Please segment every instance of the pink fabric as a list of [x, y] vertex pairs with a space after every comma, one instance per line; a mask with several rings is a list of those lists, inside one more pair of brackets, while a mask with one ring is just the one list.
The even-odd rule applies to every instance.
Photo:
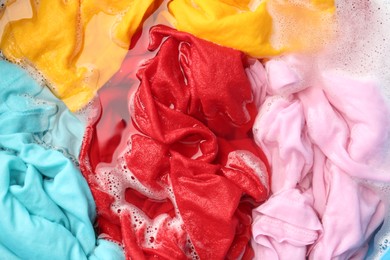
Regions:
[[390, 176], [374, 168], [372, 161], [380, 159], [375, 156], [388, 138], [390, 112], [377, 87], [373, 83], [356, 81], [330, 73], [322, 74], [303, 88], [302, 76], [290, 69], [288, 63], [279, 60], [267, 62], [265, 70], [268, 76], [264, 78], [264, 68], [250, 67], [252, 79], [258, 79], [251, 86], [266, 86], [267, 95], [263, 100], [260, 111], [253, 128], [255, 140], [265, 153], [272, 167], [272, 195], [270, 199], [253, 211], [253, 246], [257, 259], [295, 259], [333, 259], [359, 259], [366, 253], [368, 240], [373, 232], [382, 222], [385, 211], [384, 206], [377, 194], [353, 177], [370, 180], [389, 181]]
[[249, 59], [248, 64], [249, 62], [249, 65], [245, 70], [247, 76], [251, 85], [251, 87], [253, 95], [253, 100], [254, 104], [258, 107], [264, 102], [266, 96], [267, 84], [267, 75], [265, 70], [262, 64], [257, 60], [253, 59]]
[[327, 197], [325, 210], [321, 218], [323, 229], [321, 236], [316, 242], [310, 253], [309, 259], [355, 259], [361, 259], [366, 253], [367, 247], [367, 243], [371, 235], [383, 220], [385, 212], [384, 204], [380, 200], [379, 196], [375, 192], [353, 180], [350, 176], [341, 170], [329, 160], [325, 161], [324, 175], [328, 180], [327, 187], [327, 194], [317, 194], [314, 189], [314, 197], [322, 196]]
[[318, 239], [319, 233], [322, 227], [312, 206], [313, 200], [310, 193], [305, 195], [296, 189], [287, 189], [271, 197], [266, 203], [255, 209], [253, 213], [254, 217], [253, 232], [255, 240], [251, 242], [255, 252], [256, 259], [293, 259], [290, 257], [294, 256], [294, 259], [304, 259], [306, 255], [306, 246], [312, 244]]
[[[267, 62], [267, 74], [270, 75], [269, 80], [269, 86], [267, 92], [272, 95], [279, 94], [284, 94], [294, 90], [297, 86], [300, 79], [297, 73], [296, 73], [289, 67], [287, 63], [286, 63], [281, 60], [271, 60]], [[283, 75], [282, 77], [279, 75]]]

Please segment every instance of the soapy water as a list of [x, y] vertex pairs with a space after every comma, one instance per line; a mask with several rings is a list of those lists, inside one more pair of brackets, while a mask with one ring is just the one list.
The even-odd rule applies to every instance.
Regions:
[[226, 165], [227, 168], [232, 165], [236, 167], [248, 167], [252, 170], [254, 174], [256, 174], [259, 179], [264, 187], [266, 187], [268, 193], [269, 191], [269, 181], [266, 167], [262, 161], [256, 156], [252, 153], [248, 151], [244, 150], [236, 150], [229, 153], [228, 158]]
[[0, 19], [3, 14], [5, 9], [8, 2], [7, 0], [1, 0], [0, 3]]
[[[336, 31], [337, 38], [320, 57], [321, 59], [320, 68], [331, 68], [341, 73], [346, 73], [356, 78], [370, 79], [378, 82], [383, 95], [387, 98], [387, 102], [390, 107], [390, 53], [389, 49], [390, 39], [390, 1], [383, 1], [379, 0], [371, 1], [352, 1], [336, 1], [337, 5], [338, 22]], [[367, 256], [368, 259], [380, 259], [390, 246], [390, 184], [386, 183], [371, 183], [371, 185], [380, 195], [385, 204], [387, 209], [384, 223], [374, 238], [373, 249]], [[383, 165], [380, 166], [386, 174], [390, 174], [390, 145], [388, 143], [384, 145], [382, 152], [383, 157], [382, 159]]]
[[[373, 0], [369, 1], [365, 0], [341, 0], [336, 2], [336, 14], [335, 25], [332, 34], [334, 39], [330, 40], [317, 38], [318, 42], [322, 42], [323, 49], [319, 52], [305, 53], [298, 54], [298, 65], [294, 68], [294, 62], [289, 61], [293, 69], [302, 73], [305, 84], [313, 84], [318, 76], [323, 71], [331, 71], [354, 78], [376, 82], [386, 100], [390, 108], [390, 51], [388, 48], [390, 41], [390, 1]], [[366, 257], [368, 259], [381, 259], [388, 249], [390, 249], [390, 183], [370, 183], [364, 182], [378, 192], [386, 206], [387, 211], [384, 222], [379, 230], [375, 235], [372, 245]], [[390, 137], [387, 142], [381, 147], [380, 156], [376, 161], [371, 161], [370, 164], [379, 169], [384, 174], [390, 174]]]
[[[73, 164], [77, 167], [79, 166], [79, 162], [75, 155], [70, 153], [67, 149], [52, 144], [52, 136], [49, 130], [38, 134], [37, 133], [33, 134], [33, 138], [35, 143], [49, 150], [55, 150], [63, 154], [66, 158], [70, 159]], [[43, 88], [47, 87], [47, 83], [42, 73], [35, 69], [34, 66], [27, 61], [17, 61], [16, 64], [23, 69], [34, 79], [36, 83]], [[44, 105], [56, 105], [44, 100], [36, 99], [26, 94], [22, 95], [31, 101], [33, 103], [31, 105], [41, 106]], [[3, 54], [0, 50], [0, 60], [8, 60], [3, 55]]]
[[[131, 171], [127, 167], [126, 161], [124, 157], [120, 157], [117, 162], [114, 168], [108, 164], [100, 164], [96, 169], [96, 175], [94, 175], [94, 180], [100, 189], [108, 192], [116, 200], [111, 206], [111, 210], [117, 214], [129, 213], [132, 225], [130, 228], [137, 234], [141, 233], [143, 237], [138, 239], [142, 242], [141, 246], [144, 248], [157, 249], [161, 246], [159, 239], [159, 231], [166, 233], [172, 234], [175, 238], [179, 238], [185, 236], [185, 241], [180, 241], [185, 244], [182, 249], [189, 259], [199, 259], [191, 240], [184, 230], [184, 223], [181, 217], [171, 185], [166, 185], [163, 190], [157, 191], [143, 185]], [[126, 193], [128, 189], [132, 189], [155, 201], [162, 201], [169, 200], [172, 204], [174, 208], [174, 217], [167, 213], [160, 214], [152, 218], [150, 217], [139, 208], [126, 200]], [[131, 152], [131, 147], [123, 153], [127, 154]]]
[[341, 72], [350, 74], [356, 77], [367, 77], [376, 79], [381, 82], [383, 92], [390, 100], [390, 75], [389, 71], [390, 65], [390, 51], [387, 49], [390, 42], [390, 36], [389, 32], [390, 24], [390, 1], [374, 0], [376, 1], [367, 1], [363, 0], [353, 1], [337, 1], [337, 12], [338, 16], [336, 32], [337, 38], [322, 55], [322, 67], [329, 67], [337, 70]]
[[[310, 53], [301, 53], [301, 58], [305, 60], [304, 66], [300, 65], [292, 69], [303, 72], [305, 84], [312, 84], [316, 74], [324, 70], [334, 70], [342, 74], [347, 74], [354, 78], [370, 79], [379, 82], [380, 87], [390, 106], [390, 52], [388, 48], [390, 41], [390, 0], [336, 0], [336, 18], [334, 27], [323, 34], [319, 34], [314, 31], [297, 33], [305, 33], [312, 34], [312, 43], [314, 47]], [[115, 143], [112, 148], [112, 157], [96, 167], [96, 182], [104, 188], [111, 181], [109, 189], [111, 195], [119, 200], [111, 206], [114, 212], [131, 211], [132, 223], [136, 223], [137, 229], [146, 224], [145, 246], [151, 248], [156, 247], [156, 229], [170, 216], [162, 215], [152, 220], [136, 207], [124, 202], [123, 186], [130, 187], [151, 198], [170, 200], [176, 209], [176, 216], [168, 221], [171, 227], [181, 233], [183, 221], [180, 217], [171, 188], [167, 186], [164, 193], [155, 192], [142, 185], [128, 169], [123, 169], [125, 162], [119, 162], [112, 158], [121, 158], [126, 149], [130, 149], [128, 139], [136, 130], [130, 126], [122, 135], [120, 142]], [[134, 68], [133, 74], [126, 76], [131, 84], [119, 85], [109, 80], [98, 93], [95, 99], [77, 113], [77, 116], [87, 124], [112, 115], [113, 112], [119, 115], [113, 125], [117, 125], [121, 120], [126, 125], [131, 125], [131, 120], [128, 103], [116, 103], [114, 99], [110, 100], [100, 100], [99, 93], [110, 90], [114, 88], [119, 91], [115, 95], [130, 97], [140, 83], [135, 74], [139, 67], [146, 61], [155, 56], [156, 52], [150, 52], [146, 51], [149, 40], [148, 32], [151, 26], [157, 24], [170, 24], [166, 18], [167, 2], [165, 0], [155, 14], [146, 20], [142, 29], [133, 39], [137, 39], [127, 55], [131, 57]], [[369, 258], [378, 260], [390, 246], [390, 184], [382, 183], [370, 183], [379, 192], [387, 207], [386, 219], [381, 228], [375, 236], [373, 245], [374, 249]], [[0, 37], [7, 21], [29, 17], [28, 7], [16, 15], [15, 8], [12, 1], [2, 0], [0, 4]], [[24, 68], [43, 86], [48, 85], [41, 73], [26, 61], [19, 61], [19, 65]], [[292, 24], [288, 18], [276, 21], [274, 26], [282, 35], [291, 32]], [[96, 128], [97, 135], [101, 131], [111, 131], [111, 136], [118, 134], [115, 128], [109, 129], [97, 122]], [[194, 259], [198, 258], [189, 238], [186, 246], [188, 254]], [[383, 147], [383, 162], [390, 162], [390, 145]], [[385, 164], [381, 167], [390, 174], [390, 166]], [[252, 10], [261, 2], [254, 0], [252, 4]], [[12, 12], [4, 12], [7, 6], [14, 8]], [[23, 2], [27, 5], [29, 1], [15, 1], [21, 7]], [[278, 46], [278, 38], [273, 38], [274, 45]], [[95, 77], [93, 69], [91, 67], [91, 78]], [[70, 159], [77, 164], [77, 158]], [[260, 175], [262, 182], [267, 181]], [[256, 167], [256, 161], [250, 163]], [[0, 51], [0, 58], [4, 58]], [[324, 18], [332, 21], [330, 17]], [[247, 161], [247, 155], [243, 154]]]

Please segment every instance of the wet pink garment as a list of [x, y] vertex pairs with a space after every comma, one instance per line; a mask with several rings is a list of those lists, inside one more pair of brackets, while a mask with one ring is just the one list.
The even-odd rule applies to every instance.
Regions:
[[[390, 177], [374, 168], [372, 161], [380, 148], [388, 137], [389, 111], [377, 87], [373, 83], [353, 80], [330, 73], [317, 73], [317, 80], [305, 85], [298, 71], [294, 71], [282, 60], [271, 60], [266, 64], [266, 68], [251, 66], [248, 72], [253, 87], [265, 85], [267, 96], [257, 103], [261, 108], [253, 128], [255, 140], [266, 154], [272, 168], [272, 197], [253, 211], [253, 245], [256, 259], [291, 259], [292, 254], [297, 259], [339, 259], [361, 259], [365, 255], [369, 238], [382, 221], [384, 216], [384, 206], [377, 194], [354, 178], [373, 180], [388, 181]], [[268, 76], [264, 79], [264, 72]]]

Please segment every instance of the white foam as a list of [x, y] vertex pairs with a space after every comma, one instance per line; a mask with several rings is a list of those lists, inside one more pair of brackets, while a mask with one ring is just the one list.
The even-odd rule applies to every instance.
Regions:
[[[293, 47], [293, 51], [307, 51], [308, 49], [315, 52], [325, 45], [329, 42], [329, 37], [332, 32], [331, 28], [333, 17], [331, 12], [321, 11], [320, 7], [317, 10], [316, 16], [304, 16], [300, 17], [290, 8], [297, 8], [297, 10], [306, 10], [308, 14], [315, 9], [310, 1], [304, 0], [295, 0], [291, 1], [267, 1], [267, 9], [273, 19], [272, 35], [270, 41], [273, 47], [277, 49], [282, 49], [286, 46]], [[286, 5], [291, 9], [286, 9]], [[315, 21], [311, 19], [318, 19]]]
[[185, 248], [185, 252], [188, 258], [194, 260], [198, 260], [200, 259], [191, 240], [189, 236], [187, 236]]
[[14, 61], [14, 63], [15, 63], [27, 72], [34, 80], [37, 83], [41, 86], [44, 87], [48, 85], [48, 83], [41, 72], [34, 67], [34, 65], [27, 60], [25, 59], [19, 59]]
[[232, 164], [237, 164], [237, 157], [241, 158], [242, 161], [249, 167], [253, 170], [263, 185], [269, 192], [269, 183], [267, 171], [265, 166], [263, 162], [256, 156], [252, 153], [248, 151], [244, 150], [235, 150], [237, 151], [230, 152], [228, 156], [227, 165], [228, 166]]
[[[390, 0], [336, 0], [336, 16], [334, 32], [334, 39], [323, 44], [324, 49], [320, 52], [307, 54], [305, 64], [311, 64], [307, 71], [302, 75], [307, 84], [312, 84], [319, 80], [315, 72], [328, 71], [335, 71], [341, 74], [354, 78], [379, 82], [378, 86], [379, 87], [390, 106], [390, 52], [388, 48], [390, 41]], [[380, 259], [390, 246], [390, 184], [386, 183], [371, 183], [371, 185], [380, 195], [386, 205], [387, 211], [385, 221], [382, 227], [375, 237], [374, 244], [374, 252], [368, 259]], [[377, 168], [385, 174], [390, 174], [390, 145], [388, 141], [383, 146], [381, 161], [370, 161], [370, 166]], [[270, 99], [266, 105], [271, 106], [273, 102]], [[289, 26], [288, 21], [280, 21], [286, 23], [285, 28]], [[304, 68], [297, 68], [297, 71], [304, 71]], [[308, 80], [308, 76], [313, 78]]]
[[166, 193], [151, 190], [150, 188], [143, 185], [136, 177], [127, 167], [124, 158], [120, 158], [118, 161], [118, 166], [114, 168], [101, 162], [97, 167], [95, 177], [98, 185], [106, 191], [108, 187], [109, 194], [119, 199], [121, 203], [125, 203], [124, 193], [127, 188], [131, 188], [146, 196], [153, 199], [160, 200], [166, 199], [167, 197]]
[[[83, 76], [82, 83], [83, 84], [84, 84], [87, 86], [91, 86], [95, 89], [97, 89], [97, 87], [100, 75], [98, 70], [95, 65], [91, 64], [84, 63], [79, 65], [78, 69], [82, 68], [83, 70], [85, 69], [86, 71]], [[75, 36], [78, 37], [83, 37], [81, 36]], [[81, 39], [80, 42], [82, 42]]]
[[[380, 88], [390, 105], [390, 53], [389, 49], [390, 39], [390, 0], [373, 0], [369, 1], [365, 0], [354, 1], [348, 0], [337, 1], [337, 40], [329, 46], [326, 51], [322, 54], [320, 68], [331, 68], [343, 73], [347, 73], [357, 78], [370, 78], [376, 81], [380, 82]], [[382, 227], [379, 232], [375, 235], [373, 252], [368, 259], [380, 259], [390, 246], [390, 184], [386, 183], [377, 183], [371, 185], [380, 195], [387, 208], [385, 220]], [[385, 143], [383, 151], [383, 162], [388, 161], [380, 166], [384, 174], [390, 174], [390, 145]]]
[[[157, 238], [160, 228], [168, 229], [170, 233], [175, 233], [182, 236], [184, 231], [184, 223], [181, 217], [171, 185], [168, 179], [169, 184], [160, 191], [153, 190], [149, 187], [144, 186], [128, 168], [125, 160], [122, 156], [117, 162], [116, 167], [109, 164], [100, 163], [96, 169], [96, 174], [93, 180], [100, 188], [115, 198], [115, 202], [111, 206], [112, 211], [119, 215], [125, 212], [130, 212], [130, 215], [133, 231], [138, 232], [144, 230], [143, 246], [147, 248], [159, 248], [159, 242]], [[175, 211], [175, 215], [172, 219], [168, 214], [161, 214], [151, 219], [140, 209], [125, 200], [125, 193], [128, 188], [135, 190], [151, 199], [160, 200], [169, 199], [173, 204]], [[199, 259], [193, 246], [189, 238], [184, 249], [189, 258], [195, 259]], [[121, 153], [126, 154], [128, 151]]]
[[377, 0], [373, 1], [361, 0], [356, 1], [346, 0], [340, 1], [336, 3], [337, 5], [336, 12], [337, 16], [336, 37], [335, 41], [329, 45], [325, 52], [321, 56], [320, 68], [330, 68], [338, 70], [344, 73], [348, 73], [360, 78], [365, 77], [377, 79], [381, 81], [383, 91], [390, 100], [390, 52], [388, 48], [390, 41], [390, 35], [388, 31], [390, 27], [390, 0]]
[[91, 100], [79, 110], [73, 114], [85, 125], [92, 125], [101, 113], [101, 105], [98, 97], [96, 96]]

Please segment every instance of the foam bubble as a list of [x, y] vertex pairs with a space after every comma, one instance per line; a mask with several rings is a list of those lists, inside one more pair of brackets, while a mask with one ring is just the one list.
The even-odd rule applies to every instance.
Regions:
[[[323, 70], [331, 68], [344, 74], [349, 74], [356, 78], [369, 79], [379, 82], [378, 86], [387, 100], [387, 102], [390, 106], [390, 53], [388, 49], [390, 41], [390, 34], [387, 32], [390, 27], [390, 1], [370, 0], [372, 1], [360, 0], [356, 1], [337, 1], [337, 27], [336, 31], [337, 39], [321, 54], [320, 61], [320, 66]], [[384, 223], [374, 239], [373, 253], [368, 257], [371, 259], [380, 259], [390, 246], [390, 184], [384, 183], [371, 183], [370, 186], [374, 188], [380, 195], [386, 206], [387, 210]], [[390, 144], [386, 143], [382, 151], [382, 164], [380, 168], [383, 174], [389, 174], [390, 170]], [[373, 164], [379, 164], [379, 162], [370, 162]]]
[[259, 179], [264, 187], [266, 187], [268, 191], [269, 189], [269, 183], [268, 176], [265, 165], [264, 164], [259, 158], [252, 153], [248, 151], [244, 150], [237, 150], [229, 153], [227, 162], [227, 166], [233, 164], [237, 164], [237, 158], [239, 158], [243, 161], [245, 165], [252, 169]]
[[390, 100], [390, 52], [387, 50], [390, 42], [390, 35], [387, 30], [390, 26], [390, 1], [371, 0], [371, 1], [364, 0], [346, 1], [336, 1], [336, 8], [337, 20], [335, 32], [336, 38], [327, 48], [320, 57], [320, 67], [324, 69], [329, 68], [335, 69], [344, 73], [348, 73], [360, 78], [365, 77], [379, 79], [384, 93]]
[[200, 259], [191, 240], [189, 236], [188, 235], [186, 241], [185, 250], [184, 248], [185, 253], [189, 259], [198, 260]]
[[[14, 63], [19, 66], [27, 72], [34, 80], [37, 83], [41, 86], [44, 87], [48, 85], [48, 83], [47, 81], [41, 72], [35, 68], [35, 67], [32, 63], [25, 59], [17, 59], [12, 62]], [[6, 60], [10, 62], [11, 62], [11, 61], [5, 58], [1, 52], [0, 56]]]
[[173, 198], [169, 191], [156, 191], [142, 184], [132, 172], [127, 167], [125, 159], [122, 157], [117, 160], [117, 166], [113, 167], [110, 165], [102, 163], [99, 164], [96, 169], [96, 173], [94, 177], [97, 185], [108, 192], [112, 196], [116, 199], [116, 203], [112, 207], [113, 211], [116, 212], [124, 205], [130, 204], [125, 200], [125, 193], [126, 189], [130, 188], [135, 190], [140, 193], [152, 199], [159, 200], [169, 199], [174, 202], [174, 196]]
[[[162, 191], [155, 191], [148, 187], [144, 186], [128, 168], [124, 157], [120, 157], [117, 161], [115, 166], [109, 164], [101, 163], [97, 166], [94, 176], [92, 180], [102, 189], [112, 196], [115, 200], [111, 206], [111, 210], [118, 215], [125, 213], [129, 213], [132, 225], [131, 228], [138, 234], [144, 235], [140, 239], [143, 247], [155, 249], [159, 247], [160, 243], [158, 236], [161, 229], [165, 230], [164, 233], [171, 234], [177, 234], [173, 236], [180, 238], [185, 235], [184, 224], [179, 211], [169, 177], [167, 185], [163, 187]], [[128, 188], [133, 189], [146, 196], [152, 199], [159, 200], [169, 199], [173, 204], [175, 211], [175, 216], [171, 217], [167, 214], [161, 214], [151, 219], [139, 208], [125, 200], [125, 193]], [[190, 259], [199, 259], [192, 243], [188, 237], [183, 250]]]
[[87, 85], [88, 86], [97, 86], [98, 81], [100, 76], [99, 71], [93, 64], [84, 64], [80, 65], [80, 69], [81, 68], [86, 71], [85, 72], [83, 79], [83, 84]]
[[0, 3], [0, 19], [4, 13], [6, 7], [8, 3], [8, 1], [6, 0], [1, 0]]
[[85, 106], [73, 114], [78, 118], [78, 119], [86, 125], [92, 125], [100, 115], [101, 113], [101, 106], [99, 100], [97, 96], [95, 96], [92, 100], [88, 102]]
[[[321, 52], [313, 53], [308, 53], [302, 56], [306, 59], [302, 64], [307, 64], [311, 67], [295, 67], [297, 71], [302, 72], [307, 85], [321, 85], [321, 81], [318, 72], [327, 71], [335, 71], [340, 74], [345, 75], [352, 78], [377, 82], [378, 89], [382, 91], [384, 98], [387, 98], [388, 105], [390, 105], [390, 53], [388, 49], [390, 38], [388, 31], [390, 27], [390, 1], [372, 0], [338, 0], [336, 3], [336, 17], [334, 30], [331, 35], [335, 37], [320, 46], [324, 47]], [[386, 206], [387, 210], [385, 221], [380, 230], [375, 236], [374, 243], [374, 251], [369, 257], [369, 259], [380, 259], [390, 246], [390, 184], [386, 183], [370, 183], [370, 186], [374, 188], [380, 195]], [[380, 152], [382, 156], [376, 160], [369, 161], [370, 167], [383, 174], [389, 174], [390, 170], [390, 140], [383, 144], [383, 148]], [[271, 106], [275, 100], [267, 100], [265, 106]]]
[[290, 50], [295, 51], [315, 52], [326, 46], [333, 36], [333, 32], [332, 27], [334, 18], [333, 13], [325, 9], [320, 9], [324, 6], [313, 7], [312, 1], [302, 0], [296, 0], [292, 1], [267, 1], [267, 9], [273, 19], [273, 33], [271, 39], [271, 44], [277, 49], [283, 49], [287, 47]]

